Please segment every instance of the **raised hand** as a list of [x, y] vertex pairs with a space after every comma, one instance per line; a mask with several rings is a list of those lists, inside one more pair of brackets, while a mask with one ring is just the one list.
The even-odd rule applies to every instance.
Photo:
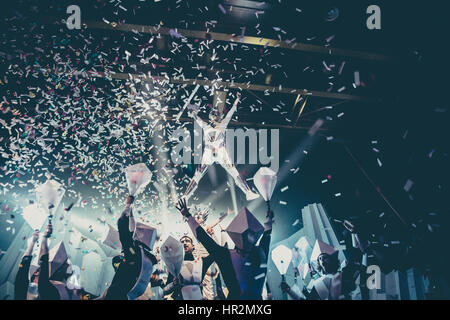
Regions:
[[240, 92], [237, 92], [236, 95], [236, 99], [233, 104], [233, 108], [234, 108], [236, 107], [240, 100], [241, 96]]
[[35, 243], [37, 242], [39, 235], [39, 231], [37, 230], [35, 230], [32, 235], [32, 242]]
[[186, 199], [180, 199], [175, 207], [177, 208], [184, 217], [189, 217], [190, 215], [189, 208], [188, 208], [186, 203]]
[[290, 287], [286, 282], [282, 281], [280, 285], [281, 290], [284, 292], [288, 292], [292, 289]]
[[48, 224], [46, 230], [44, 232], [43, 237], [47, 238], [51, 237], [53, 229], [52, 224]]
[[132, 195], [128, 196], [126, 201], [126, 205], [129, 206], [133, 203], [135, 199], [134, 196], [130, 196]]

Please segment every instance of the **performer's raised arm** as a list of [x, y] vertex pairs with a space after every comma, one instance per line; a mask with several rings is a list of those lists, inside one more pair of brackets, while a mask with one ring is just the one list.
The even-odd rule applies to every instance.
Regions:
[[230, 121], [233, 115], [237, 109], [237, 104], [239, 103], [240, 99], [240, 94], [238, 91], [237, 96], [237, 97], [232, 107], [228, 112], [227, 114], [221, 122], [221, 125], [226, 127]]
[[199, 111], [199, 107], [198, 106], [194, 106], [198, 108], [196, 109], [195, 110], [191, 108], [191, 115], [192, 117], [202, 129], [204, 129], [208, 126], [206, 122], [201, 119], [198, 115]]
[[224, 248], [217, 244], [207, 233], [197, 222], [194, 217], [190, 214], [189, 210], [186, 204], [186, 200], [181, 199], [176, 207], [180, 212], [187, 220], [188, 224], [197, 240], [204, 246], [210, 256], [215, 257], [218, 252], [224, 249]]

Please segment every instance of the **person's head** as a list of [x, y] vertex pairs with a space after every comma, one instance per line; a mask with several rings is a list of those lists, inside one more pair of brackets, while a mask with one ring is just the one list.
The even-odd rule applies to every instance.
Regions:
[[180, 238], [180, 242], [182, 243], [184, 250], [185, 253], [191, 253], [193, 251], [194, 247], [193, 240], [188, 236], [184, 236]]
[[338, 272], [339, 268], [339, 260], [337, 254], [339, 252], [336, 252], [332, 254], [322, 253], [317, 259], [317, 261], [318, 271], [323, 274], [334, 274]]
[[214, 123], [220, 123], [222, 119], [222, 114], [215, 108], [214, 108], [210, 111], [209, 116], [209, 120]]
[[338, 256], [339, 252], [332, 246], [322, 241], [317, 239], [311, 254], [310, 260], [314, 269], [322, 274], [333, 274], [337, 272], [339, 268], [339, 263]]

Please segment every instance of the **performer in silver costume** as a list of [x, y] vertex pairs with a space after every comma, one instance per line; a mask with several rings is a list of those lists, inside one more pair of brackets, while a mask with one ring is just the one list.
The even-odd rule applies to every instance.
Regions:
[[251, 190], [244, 179], [240, 175], [228, 154], [225, 143], [225, 134], [228, 124], [237, 108], [237, 105], [240, 99], [240, 94], [237, 92], [237, 98], [232, 107], [224, 118], [222, 120], [220, 114], [217, 110], [213, 111], [209, 114], [209, 123], [204, 122], [198, 115], [198, 110], [193, 112], [193, 117], [202, 129], [204, 133], [204, 138], [205, 148], [202, 157], [201, 163], [197, 169], [184, 195], [185, 199], [188, 200], [196, 190], [200, 181], [206, 173], [209, 166], [214, 163], [220, 164], [233, 178], [236, 184], [245, 194], [248, 201], [253, 200], [259, 197], [259, 195]]

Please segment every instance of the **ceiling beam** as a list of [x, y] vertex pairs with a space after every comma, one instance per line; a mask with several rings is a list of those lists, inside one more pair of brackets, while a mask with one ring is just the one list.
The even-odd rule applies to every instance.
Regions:
[[[359, 51], [328, 47], [295, 42], [289, 43], [286, 41], [282, 41], [260, 37], [246, 36], [227, 34], [223, 33], [200, 31], [176, 28], [177, 33], [186, 38], [191, 38], [208, 39], [220, 41], [225, 41], [244, 44], [268, 47], [277, 47], [312, 53], [335, 56], [341, 56], [349, 58], [354, 58], [363, 60], [384, 61], [391, 61], [391, 57], [382, 54]], [[88, 21], [86, 24], [88, 28], [124, 31], [155, 34], [166, 35], [171, 35], [170, 28], [158, 26], [154, 26], [130, 24], [123, 24], [119, 25], [115, 23], [113, 25], [97, 21]]]
[[[296, 126], [280, 124], [267, 124], [252, 122], [230, 121], [229, 125], [227, 126], [232, 127], [254, 127], [258, 128], [277, 129], [286, 129], [296, 131], [308, 131], [312, 128], [310, 127], [300, 126]], [[179, 122], [192, 122], [195, 121], [191, 118], [185, 117], [181, 117]], [[325, 128], [319, 128], [318, 131], [329, 131], [329, 129]], [[174, 117], [172, 118], [167, 118], [166, 120], [170, 121], [174, 121], [177, 119]]]
[[174, 77], [150, 76], [143, 74], [117, 73], [89, 72], [90, 75], [98, 77], [102, 77], [125, 80], [140, 79], [141, 81], [160, 82], [166, 82], [175, 84], [198, 85], [213, 87], [214, 86], [215, 90], [227, 88], [248, 90], [275, 93], [280, 93], [296, 95], [301, 94], [301, 95], [325, 98], [339, 100], [346, 100], [364, 102], [370, 103], [375, 102], [381, 102], [381, 99], [339, 93], [320, 91], [316, 91], [304, 89], [284, 88], [281, 85], [276, 87], [275, 86], [259, 85], [248, 83], [240, 83], [224, 81], [191, 79], [186, 79], [179, 77]]

